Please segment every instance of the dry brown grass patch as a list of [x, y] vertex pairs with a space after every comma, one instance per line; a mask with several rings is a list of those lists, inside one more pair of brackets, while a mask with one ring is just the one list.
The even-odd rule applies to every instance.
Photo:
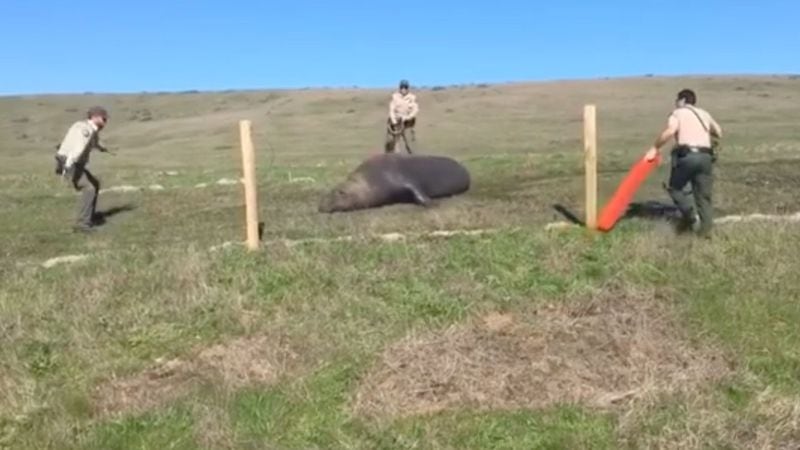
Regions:
[[236, 449], [234, 430], [230, 418], [225, 410], [218, 406], [203, 404], [194, 404], [193, 413], [197, 421], [194, 427], [194, 435], [197, 442], [202, 445], [202, 448], [222, 450], [227, 449]]
[[165, 404], [185, 395], [200, 383], [213, 383], [217, 388], [234, 389], [251, 384], [273, 384], [283, 375], [299, 367], [299, 358], [283, 340], [265, 336], [238, 339], [197, 350], [187, 359], [176, 358], [165, 362], [157, 361], [155, 366], [133, 376], [122, 378], [113, 378], [98, 386], [92, 394], [95, 415], [102, 416], [142, 412]]
[[[675, 416], [667, 424], [655, 427], [649, 421], [665, 410], [664, 403], [655, 402], [623, 416], [618, 430], [622, 443], [631, 448], [687, 449], [704, 448], [759, 449], [800, 449], [800, 400], [775, 393], [766, 387], [745, 410], [729, 410], [721, 406], [718, 399], [708, 392], [704, 392], [699, 395], [685, 395], [673, 399], [681, 402], [669, 402], [665, 405], [681, 405]], [[641, 433], [642, 428], [651, 429], [651, 433]]]
[[593, 408], [608, 409], [645, 400], [663, 392], [684, 391], [725, 375], [729, 370], [722, 354], [712, 349], [693, 348], [674, 324], [666, 308], [637, 293], [610, 290], [588, 301], [562, 306], [548, 306], [529, 316], [492, 313], [461, 326], [454, 326], [442, 331], [409, 337], [386, 349], [378, 365], [365, 378], [355, 398], [354, 409], [357, 414], [369, 417], [401, 417], [435, 412], [446, 409], [469, 408], [480, 410], [530, 408], [544, 408], [565, 403], [577, 403]]
[[751, 434], [752, 444], [751, 448], [767, 448], [796, 449], [800, 448], [800, 400], [796, 398], [788, 398], [766, 389], [757, 398], [756, 415], [761, 419], [760, 423]]
[[14, 441], [17, 434], [22, 433], [29, 426], [31, 417], [48, 406], [37, 397], [37, 384], [35, 379], [15, 372], [0, 363], [0, 448], [5, 449], [9, 444]]

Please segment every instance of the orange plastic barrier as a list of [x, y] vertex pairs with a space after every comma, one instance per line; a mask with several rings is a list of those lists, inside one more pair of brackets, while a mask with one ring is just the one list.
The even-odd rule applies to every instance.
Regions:
[[636, 192], [649, 175], [658, 165], [661, 160], [661, 156], [659, 153], [654, 160], [648, 161], [643, 157], [633, 165], [609, 201], [603, 208], [598, 218], [597, 225], [598, 229], [605, 232], [611, 230], [619, 219], [625, 212], [628, 206]]

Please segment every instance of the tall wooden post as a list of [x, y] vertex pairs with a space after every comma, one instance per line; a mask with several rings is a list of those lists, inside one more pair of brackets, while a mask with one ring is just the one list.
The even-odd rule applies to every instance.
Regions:
[[246, 212], [246, 243], [249, 250], [256, 250], [259, 246], [258, 214], [254, 148], [251, 135], [251, 122], [248, 120], [240, 120], [240, 134], [244, 181], [244, 188]]
[[591, 230], [597, 230], [597, 153], [596, 112], [595, 105], [584, 105], [584, 153], [585, 175], [585, 197], [586, 227]]

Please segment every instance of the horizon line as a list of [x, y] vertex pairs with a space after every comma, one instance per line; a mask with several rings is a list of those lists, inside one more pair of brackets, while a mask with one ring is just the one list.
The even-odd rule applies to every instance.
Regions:
[[[438, 88], [450, 88], [484, 86], [498, 86], [565, 83], [579, 83], [603, 81], [619, 81], [637, 79], [672, 79], [721, 78], [800, 78], [800, 74], [791, 72], [746, 72], [742, 73], [709, 73], [675, 74], [653, 74], [649, 73], [633, 75], [552, 78], [534, 79], [521, 79], [501, 81], [476, 81], [456, 83], [444, 83], [412, 85], [412, 90], [432, 90]], [[179, 95], [233, 93], [254, 92], [284, 92], [350, 90], [370, 91], [389, 90], [395, 89], [395, 85], [375, 85], [371, 86], [343, 85], [312, 85], [300, 87], [274, 87], [210, 88], [206, 89], [198, 88], [155, 90], [86, 91], [82, 92], [74, 91], [60, 91], [29, 93], [6, 93], [0, 92], [0, 98], [24, 98], [58, 96], [118, 96], [141, 95]]]

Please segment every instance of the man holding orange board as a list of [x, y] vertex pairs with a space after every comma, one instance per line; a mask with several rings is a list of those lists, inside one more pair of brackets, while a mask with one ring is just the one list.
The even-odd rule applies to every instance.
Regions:
[[[711, 136], [722, 138], [722, 129], [708, 112], [696, 106], [696, 95], [692, 90], [684, 89], [677, 94], [676, 107], [669, 116], [667, 126], [645, 155], [645, 160], [652, 161], [659, 155], [661, 147], [674, 138], [676, 145], [672, 151], [671, 170], [668, 189], [671, 198], [682, 214], [682, 220], [678, 230], [685, 231], [693, 228], [699, 215], [700, 222], [698, 234], [704, 237], [709, 237], [713, 224], [712, 197], [713, 181], [713, 163], [716, 157], [712, 148]], [[683, 190], [687, 183], [691, 183], [695, 206]]]

